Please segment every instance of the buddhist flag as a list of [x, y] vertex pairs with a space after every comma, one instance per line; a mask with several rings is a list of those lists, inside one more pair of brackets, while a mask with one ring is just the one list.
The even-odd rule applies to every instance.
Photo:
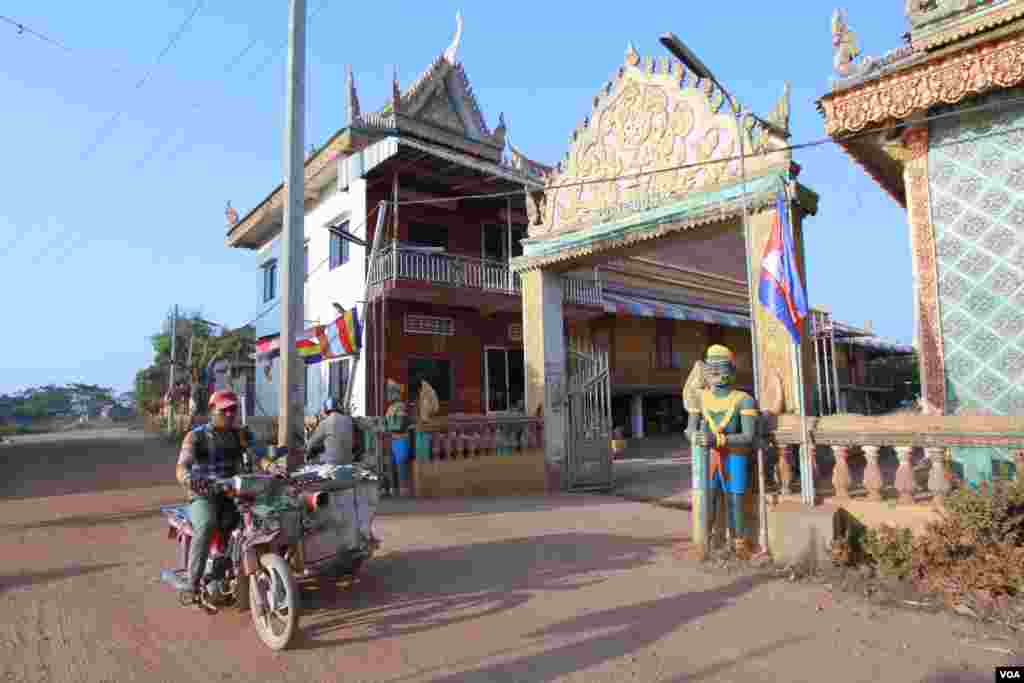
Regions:
[[323, 360], [323, 354], [321, 348], [320, 342], [314, 339], [301, 339], [296, 342], [297, 351], [299, 355], [307, 365], [319, 363]]
[[[276, 336], [262, 338], [257, 341], [256, 348], [257, 360], [262, 361], [270, 361], [280, 353], [280, 336]], [[210, 372], [212, 375], [212, 368]]]
[[359, 320], [357, 308], [348, 309], [326, 328], [325, 335], [327, 342], [329, 357], [356, 354], [361, 347], [362, 327]]

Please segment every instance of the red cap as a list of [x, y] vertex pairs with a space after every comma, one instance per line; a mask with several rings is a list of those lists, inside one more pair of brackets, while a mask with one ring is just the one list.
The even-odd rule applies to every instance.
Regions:
[[229, 391], [219, 391], [212, 394], [208, 402], [208, 407], [211, 408], [222, 409], [233, 406], [237, 406], [239, 402], [236, 393]]

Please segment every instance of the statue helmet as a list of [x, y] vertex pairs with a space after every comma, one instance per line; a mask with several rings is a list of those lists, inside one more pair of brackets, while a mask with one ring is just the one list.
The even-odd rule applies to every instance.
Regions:
[[707, 349], [705, 360], [706, 368], [722, 371], [730, 375], [735, 373], [735, 355], [728, 347], [718, 344], [714, 344]]

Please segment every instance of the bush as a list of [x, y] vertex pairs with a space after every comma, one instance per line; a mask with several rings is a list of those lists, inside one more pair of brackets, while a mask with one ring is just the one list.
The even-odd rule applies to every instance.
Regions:
[[1024, 593], [1024, 482], [1019, 480], [1013, 483], [998, 483], [991, 487], [985, 486], [979, 492], [969, 488], [959, 490], [947, 498], [946, 510], [939, 521], [930, 523], [922, 536], [915, 542], [911, 576], [922, 588], [943, 593], [953, 601], [968, 593], [981, 593], [990, 596], [1016, 595]]
[[911, 574], [914, 551], [914, 541], [912, 533], [909, 529], [894, 527], [883, 524], [877, 529], [868, 529], [863, 536], [863, 550], [865, 555], [878, 569], [881, 574], [903, 580]]
[[3, 425], [0, 425], [0, 436], [9, 435], [28, 434], [32, 432], [28, 427], [14, 424], [7, 424]]

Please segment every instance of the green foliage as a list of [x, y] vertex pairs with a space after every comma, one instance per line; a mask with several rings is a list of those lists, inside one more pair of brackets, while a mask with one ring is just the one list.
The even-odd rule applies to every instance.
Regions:
[[900, 579], [906, 578], [910, 575], [914, 541], [912, 533], [909, 529], [894, 527], [884, 524], [876, 529], [868, 529], [863, 535], [863, 549], [866, 556], [878, 569], [881, 574]]
[[96, 414], [101, 404], [113, 402], [113, 389], [106, 387], [81, 383], [73, 383], [65, 386], [49, 385], [29, 388], [11, 395], [0, 395], [0, 402], [6, 406], [15, 417], [38, 419], [49, 416], [80, 414]]

